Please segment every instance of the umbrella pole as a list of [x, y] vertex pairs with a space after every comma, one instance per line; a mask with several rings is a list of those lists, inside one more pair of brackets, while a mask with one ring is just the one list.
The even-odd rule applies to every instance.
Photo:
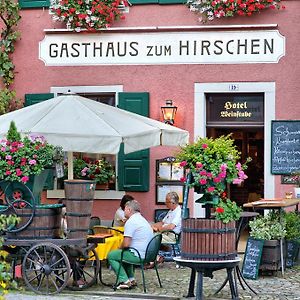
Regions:
[[68, 179], [70, 179], [68, 180], [73, 179], [73, 152], [69, 151], [68, 151], [67, 155], [68, 159]]

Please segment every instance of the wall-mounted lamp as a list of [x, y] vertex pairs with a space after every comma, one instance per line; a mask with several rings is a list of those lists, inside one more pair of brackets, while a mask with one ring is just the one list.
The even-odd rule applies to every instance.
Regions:
[[161, 109], [163, 116], [164, 122], [168, 124], [173, 125], [174, 123], [175, 118], [177, 110], [177, 107], [175, 106], [173, 106], [173, 101], [171, 100], [166, 100], [166, 105], [161, 107]]

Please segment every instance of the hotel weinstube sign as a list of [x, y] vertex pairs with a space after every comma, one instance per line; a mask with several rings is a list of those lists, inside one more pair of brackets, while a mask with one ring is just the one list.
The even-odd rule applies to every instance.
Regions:
[[205, 31], [179, 32], [164, 32], [160, 31], [154, 32], [113, 32], [108, 30], [98, 33], [55, 33], [47, 34], [39, 46], [39, 58], [48, 66], [114, 65], [191, 64], [224, 64], [257, 63], [278, 63], [279, 59], [285, 55], [285, 38], [276, 30]]

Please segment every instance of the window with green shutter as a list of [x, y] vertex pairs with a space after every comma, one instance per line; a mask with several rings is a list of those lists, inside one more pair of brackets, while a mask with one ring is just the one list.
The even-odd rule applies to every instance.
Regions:
[[50, 5], [50, 0], [19, 0], [19, 4], [21, 8], [34, 8], [49, 7]]
[[[149, 191], [149, 149], [139, 151], [125, 155], [122, 146], [118, 158], [118, 186], [119, 190], [132, 191]], [[145, 116], [149, 116], [149, 93], [146, 92], [142, 93], [119, 93], [119, 108]]]
[[[25, 94], [25, 101], [24, 106], [28, 106], [50, 99], [54, 97], [54, 94], [52, 93], [43, 93], [41, 94]], [[48, 174], [44, 187], [44, 189], [49, 190], [53, 190], [54, 188], [54, 173], [53, 171], [49, 171]]]

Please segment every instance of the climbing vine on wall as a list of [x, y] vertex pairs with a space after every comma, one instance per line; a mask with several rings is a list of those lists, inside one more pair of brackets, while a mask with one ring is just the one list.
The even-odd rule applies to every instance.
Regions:
[[0, 92], [0, 115], [13, 109], [14, 109], [18, 102], [15, 91], [11, 90], [10, 86], [13, 82], [15, 77], [15, 67], [12, 60], [12, 55], [15, 49], [15, 44], [18, 39], [20, 35], [16, 28], [19, 21], [21, 17], [19, 13], [19, 6], [17, 1], [11, 0], [0, 0], [0, 30], [1, 28], [0, 37], [0, 76], [2, 80], [3, 86]]

